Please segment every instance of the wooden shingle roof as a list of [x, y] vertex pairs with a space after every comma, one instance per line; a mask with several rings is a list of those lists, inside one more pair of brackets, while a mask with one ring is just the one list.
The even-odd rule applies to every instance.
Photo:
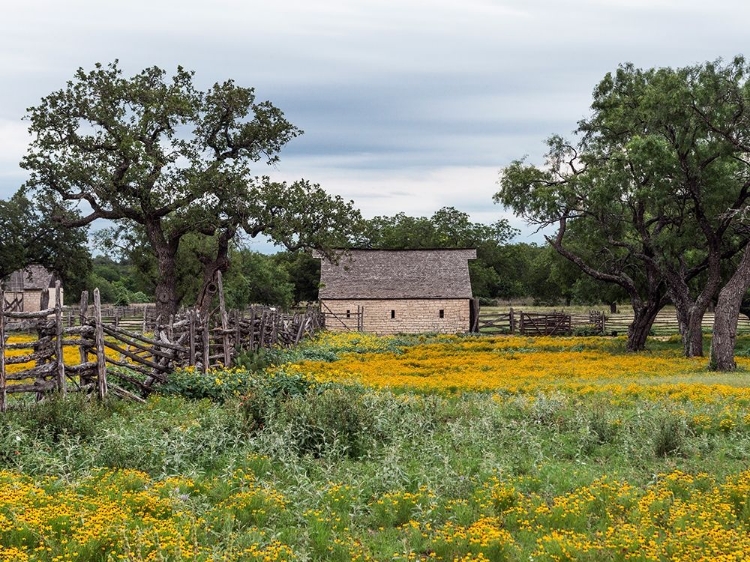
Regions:
[[321, 260], [321, 285], [318, 298], [325, 299], [395, 299], [472, 298], [472, 293], [467, 260], [476, 258], [476, 249], [434, 249], [430, 250], [352, 250], [340, 256], [336, 265], [319, 253], [312, 254]]

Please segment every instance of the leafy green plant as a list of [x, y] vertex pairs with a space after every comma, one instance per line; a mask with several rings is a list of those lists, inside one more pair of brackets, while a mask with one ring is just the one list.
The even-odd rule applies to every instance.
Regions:
[[318, 457], [329, 455], [339, 455], [355, 459], [363, 457], [371, 446], [383, 437], [377, 430], [373, 411], [363, 399], [362, 390], [337, 386], [322, 387], [319, 392], [312, 390], [303, 395], [293, 395], [281, 403], [279, 409], [279, 422], [288, 427], [290, 442], [299, 455], [311, 455]]
[[282, 360], [282, 352], [278, 349], [261, 348], [254, 351], [245, 351], [237, 355], [234, 361], [237, 368], [250, 372], [260, 372], [272, 366], [278, 365]]

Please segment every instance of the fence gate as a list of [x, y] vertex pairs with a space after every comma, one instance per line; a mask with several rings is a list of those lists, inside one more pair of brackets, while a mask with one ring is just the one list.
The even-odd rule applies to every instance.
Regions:
[[542, 336], [570, 334], [572, 330], [571, 315], [557, 312], [540, 314], [520, 312], [519, 332], [524, 335], [535, 336]]

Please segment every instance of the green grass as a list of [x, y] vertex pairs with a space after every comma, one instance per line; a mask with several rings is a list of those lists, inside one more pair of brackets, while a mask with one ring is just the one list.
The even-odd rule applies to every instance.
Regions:
[[[219, 555], [272, 536], [289, 546], [298, 560], [351, 560], [353, 548], [375, 560], [409, 559], [409, 552], [428, 560], [430, 553], [448, 559], [472, 554], [470, 543], [445, 542], [425, 530], [472, 524], [484, 517], [499, 517], [516, 544], [491, 543], [485, 551], [491, 560], [527, 560], [536, 552], [539, 559], [554, 560], [554, 553], [538, 554], [540, 536], [558, 527], [593, 536], [611, 523], [593, 503], [583, 515], [552, 511], [542, 519], [546, 529], [528, 530], [513, 506], [525, 505], [534, 510], [551, 509], [555, 500], [601, 481], [623, 481], [645, 493], [664, 474], [679, 470], [694, 475], [706, 472], [718, 482], [747, 470], [750, 453], [750, 422], [747, 405], [724, 403], [705, 404], [636, 399], [626, 403], [613, 403], [601, 395], [580, 396], [558, 393], [530, 396], [498, 396], [488, 392], [446, 395], [382, 392], [354, 386], [306, 384], [245, 373], [237, 375], [242, 396], [219, 396], [204, 384], [198, 391], [211, 399], [188, 399], [178, 395], [154, 396], [144, 405], [111, 400], [102, 404], [79, 397], [16, 406], [0, 418], [0, 469], [29, 476], [65, 489], [85, 481], [101, 467], [141, 470], [157, 482], [175, 476], [191, 479], [195, 487], [177, 492], [181, 508], [196, 524], [196, 536]], [[287, 502], [285, 509], [274, 511], [270, 497], [259, 492], [240, 507], [228, 502], [238, 494], [237, 471], [251, 474], [259, 490], [278, 492]], [[669, 376], [646, 381], [750, 385], [750, 372], [741, 374]], [[34, 539], [14, 533], [13, 540], [24, 545]], [[184, 390], [189, 383], [184, 379], [171, 388]], [[606, 559], [625, 559], [612, 552]], [[662, 349], [676, 343], [661, 342]]]

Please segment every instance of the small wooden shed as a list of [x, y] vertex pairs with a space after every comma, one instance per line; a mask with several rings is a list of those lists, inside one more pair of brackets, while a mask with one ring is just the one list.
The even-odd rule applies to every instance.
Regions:
[[47, 307], [47, 303], [55, 303], [55, 284], [58, 279], [57, 275], [40, 265], [30, 265], [24, 269], [13, 272], [5, 283], [5, 309], [20, 312], [35, 312]]
[[352, 250], [338, 255], [337, 264], [318, 252], [313, 255], [322, 260], [319, 296], [322, 311], [326, 314], [326, 328], [330, 330], [357, 330], [379, 334], [436, 332], [441, 333], [461, 333], [470, 331], [472, 316], [472, 293], [469, 273], [468, 260], [476, 258], [476, 249], [431, 249], [427, 250]]

